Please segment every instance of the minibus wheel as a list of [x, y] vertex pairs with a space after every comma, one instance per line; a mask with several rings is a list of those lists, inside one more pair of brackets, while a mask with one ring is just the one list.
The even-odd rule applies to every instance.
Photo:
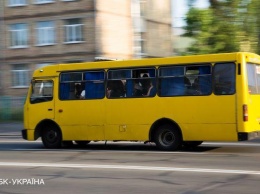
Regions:
[[60, 148], [62, 144], [62, 136], [60, 131], [56, 126], [52, 125], [48, 125], [44, 127], [43, 126], [42, 133], [42, 141], [45, 147], [48, 148]]
[[168, 124], [160, 126], [157, 130], [156, 130], [154, 139], [157, 147], [161, 150], [168, 151], [173, 151], [178, 150], [181, 146], [182, 142], [182, 138], [180, 133], [178, 129], [171, 125]]

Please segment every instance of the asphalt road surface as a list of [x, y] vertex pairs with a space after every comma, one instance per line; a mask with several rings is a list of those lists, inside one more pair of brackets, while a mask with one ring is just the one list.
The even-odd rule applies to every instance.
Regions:
[[239, 194], [260, 194], [260, 140], [244, 142], [206, 142], [197, 148], [190, 150], [181, 150], [177, 152], [166, 152], [158, 151], [154, 144], [145, 144], [138, 142], [98, 142], [90, 143], [87, 147], [82, 148], [75, 145], [71, 148], [64, 149], [50, 150], [44, 148], [40, 140], [33, 142], [26, 141], [21, 138], [20, 131], [23, 125], [19, 123], [6, 123], [0, 125], [0, 194], [11, 194], [22, 193], [26, 194], [37, 193], [60, 193], [64, 194], [91, 193], [103, 194], [112, 193], [138, 193], [161, 194], [170, 193], [193, 194], [201, 193], [216, 194], [234, 193]]

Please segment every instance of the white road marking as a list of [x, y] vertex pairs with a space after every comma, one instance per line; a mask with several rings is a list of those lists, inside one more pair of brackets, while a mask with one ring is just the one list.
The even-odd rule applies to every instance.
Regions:
[[206, 173], [210, 173], [231, 174], [239, 174], [256, 175], [260, 175], [260, 171], [240, 170], [217, 169], [196, 168], [188, 168], [168, 167], [148, 166], [140, 166], [120, 165], [105, 165], [85, 164], [61, 164], [54, 163], [56, 164], [44, 163], [30, 163], [10, 162], [0, 162], [0, 167], [41, 167], [62, 168], [82, 168], [103, 169], [110, 169], [131, 170], [135, 170], [156, 171], [164, 171], [185, 172], [191, 172]]
[[43, 143], [40, 141], [32, 141], [18, 140], [0, 140], [0, 143], [28, 143], [26, 144], [31, 143]]
[[50, 149], [41, 148], [37, 149], [11, 149], [9, 150], [18, 151], [47, 151], [52, 152], [56, 151], [64, 153], [79, 152], [86, 152], [97, 153], [95, 152], [102, 153], [133, 153], [131, 154], [135, 153], [140, 154], [142, 153], [147, 154], [173, 154], [190, 155], [205, 155], [210, 153], [202, 152], [183, 152], [171, 151], [173, 152], [165, 151], [159, 151], [161, 150], [155, 151], [141, 151], [135, 150], [137, 151], [127, 150], [112, 150], [114, 149], [108, 150], [101, 150], [103, 149], [98, 150], [80, 149]]
[[208, 145], [223, 146], [260, 146], [260, 143], [254, 142], [256, 143], [252, 142], [204, 142], [203, 145]]

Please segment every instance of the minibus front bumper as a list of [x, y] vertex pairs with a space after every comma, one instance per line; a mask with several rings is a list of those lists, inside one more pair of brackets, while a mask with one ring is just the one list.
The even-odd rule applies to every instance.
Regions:
[[27, 131], [28, 130], [24, 129], [20, 132], [22, 133], [22, 138], [26, 140], [27, 140]]

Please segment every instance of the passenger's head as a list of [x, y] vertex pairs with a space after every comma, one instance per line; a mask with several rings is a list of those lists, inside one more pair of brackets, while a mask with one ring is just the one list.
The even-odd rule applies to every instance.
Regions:
[[75, 83], [75, 89], [76, 91], [80, 91], [81, 90], [81, 86], [78, 82], [76, 85]]

